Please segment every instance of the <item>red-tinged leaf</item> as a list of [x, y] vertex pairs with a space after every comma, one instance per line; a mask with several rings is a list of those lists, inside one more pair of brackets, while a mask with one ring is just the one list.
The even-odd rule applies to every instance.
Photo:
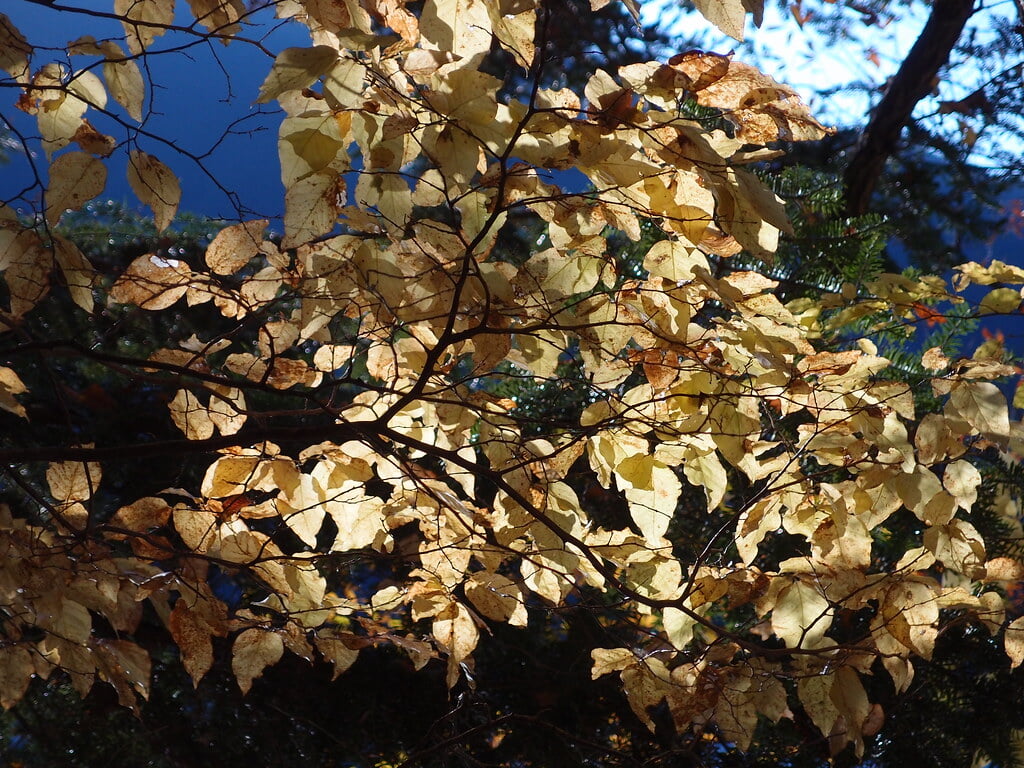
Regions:
[[924, 320], [929, 327], [939, 324], [943, 324], [947, 322], [947, 317], [939, 311], [931, 307], [919, 302], [915, 302], [911, 305], [916, 316]]

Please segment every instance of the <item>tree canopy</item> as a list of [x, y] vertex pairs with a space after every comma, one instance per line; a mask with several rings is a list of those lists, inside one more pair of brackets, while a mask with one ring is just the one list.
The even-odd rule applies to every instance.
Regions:
[[[181, 220], [182, 190], [167, 145], [146, 128], [155, 83], [146, 79], [148, 57], [196, 44], [261, 45], [245, 33], [250, 7], [238, 0], [190, 0], [185, 21], [167, 0], [115, 0], [111, 11], [82, 13], [122, 23], [118, 39], [83, 35], [60, 53], [37, 47], [0, 14], [0, 67], [17, 107], [35, 119], [35, 136], [6, 121], [22, 145], [38, 149], [36, 199], [23, 190], [0, 209], [0, 447], [4, 500], [0, 508], [0, 705], [17, 712], [33, 680], [67, 680], [81, 697], [102, 685], [143, 719], [155, 677], [184, 673], [200, 692], [208, 675], [248, 693], [305, 664], [329, 665], [337, 683], [423, 679], [423, 703], [437, 697], [474, 716], [379, 757], [426, 763], [457, 753], [525, 765], [520, 733], [544, 719], [572, 753], [599, 764], [748, 753], [778, 765], [813, 743], [804, 760], [857, 762], [884, 740], [887, 720], [914, 693], [919, 669], [1016, 669], [1024, 660], [1024, 619], [1007, 615], [1007, 593], [1021, 579], [1019, 370], [996, 339], [959, 353], [953, 331], [976, 317], [1020, 312], [1024, 268], [994, 260], [959, 265], [951, 277], [881, 273], [862, 195], [800, 194], [806, 174], [777, 164], [787, 146], [830, 136], [794, 91], [736, 56], [691, 49], [650, 62], [621, 47], [614, 62], [585, 55], [586, 77], [560, 69], [567, 12], [598, 15], [599, 48], [622, 46], [622, 9], [527, 0], [280, 0], [271, 4], [281, 22], [308, 28], [310, 44], [276, 51], [260, 88], [246, 99], [280, 108], [278, 150], [284, 194], [281, 219]], [[116, 242], [121, 210], [96, 203], [117, 163], [154, 221]], [[829, 215], [832, 280], [801, 279], [794, 267], [814, 260], [799, 238]], [[757, 0], [694, 3], [723, 32], [740, 38]], [[544, 681], [575, 669], [573, 693], [601, 702], [589, 711]]]

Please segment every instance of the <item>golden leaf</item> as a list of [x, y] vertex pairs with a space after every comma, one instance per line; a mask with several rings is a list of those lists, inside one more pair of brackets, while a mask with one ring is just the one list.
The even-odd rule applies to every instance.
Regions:
[[[314, 637], [314, 643], [324, 660], [333, 665], [332, 680], [348, 669], [357, 659], [359, 652], [358, 647], [352, 648], [347, 645], [342, 635], [333, 634], [328, 630], [317, 633]], [[359, 640], [353, 636], [348, 636], [348, 641], [353, 644]]]
[[[123, 23], [129, 48], [132, 54], [140, 55], [159, 36], [165, 34], [166, 30], [174, 21], [174, 5], [163, 0], [114, 0], [114, 13], [123, 18]], [[138, 24], [132, 22], [144, 22]]]
[[239, 633], [232, 646], [232, 670], [243, 694], [249, 693], [253, 680], [261, 676], [266, 667], [275, 664], [283, 656], [284, 644], [281, 636], [273, 630], [258, 628], [251, 628]]
[[46, 196], [46, 221], [51, 225], [55, 224], [65, 210], [77, 211], [84, 205], [101, 193], [106, 183], [106, 167], [96, 159], [78, 151], [62, 155], [50, 164], [50, 181]]
[[0, 365], [0, 408], [23, 418], [27, 418], [27, 414], [23, 405], [16, 400], [14, 396], [24, 394], [28, 389], [13, 369]]
[[798, 577], [793, 579], [790, 585], [781, 589], [772, 609], [771, 623], [772, 631], [791, 648], [816, 648], [829, 643], [825, 636], [831, 622], [829, 603], [818, 587]]
[[734, 39], [742, 41], [744, 37], [744, 28], [747, 9], [743, 0], [695, 0], [694, 5], [701, 14], [722, 31]]
[[95, 462], [79, 462], [67, 461], [51, 463], [46, 472], [47, 483], [51, 494], [61, 505], [68, 505], [74, 502], [80, 502], [87, 501], [95, 493], [102, 476], [100, 465]]
[[85, 311], [91, 313], [94, 307], [93, 289], [96, 281], [96, 272], [84, 255], [73, 242], [62, 236], [54, 234], [53, 239], [54, 258], [61, 271], [73, 302]]
[[17, 28], [6, 15], [0, 13], [0, 68], [6, 71], [14, 81], [26, 82], [29, 75], [29, 57], [32, 52], [32, 48]]
[[207, 248], [205, 259], [206, 263], [214, 273], [222, 275], [234, 274], [249, 262], [259, 252], [263, 242], [261, 235], [269, 223], [265, 218], [225, 227], [216, 235]]
[[959, 381], [953, 385], [949, 402], [968, 423], [982, 435], [998, 443], [1004, 442], [1009, 436], [1010, 426], [1006, 399], [995, 384], [984, 382]]
[[[243, 0], [188, 0], [192, 13], [196, 20], [208, 30], [220, 35], [231, 36], [237, 33], [241, 29], [237, 22], [245, 15], [246, 10]], [[230, 39], [224, 38], [221, 42], [227, 44]]]
[[260, 91], [254, 103], [266, 103], [287, 92], [306, 88], [331, 69], [338, 60], [338, 51], [331, 46], [321, 45], [308, 48], [287, 48], [277, 56], [269, 74], [261, 86]]
[[154, 311], [167, 308], [172, 305], [185, 294], [192, 280], [192, 272], [183, 261], [146, 254], [135, 259], [119, 278], [111, 290], [111, 297], [115, 302], [135, 304], [144, 309]]
[[330, 173], [315, 173], [296, 182], [287, 188], [285, 198], [285, 236], [281, 244], [283, 248], [290, 248], [307, 242], [331, 231], [337, 220], [341, 202], [344, 198], [344, 182], [342, 178]]
[[139, 150], [132, 150], [129, 155], [129, 159], [127, 175], [130, 186], [141, 201], [152, 209], [158, 232], [166, 229], [172, 222], [177, 212], [181, 197], [181, 189], [178, 179], [170, 169], [155, 157]]

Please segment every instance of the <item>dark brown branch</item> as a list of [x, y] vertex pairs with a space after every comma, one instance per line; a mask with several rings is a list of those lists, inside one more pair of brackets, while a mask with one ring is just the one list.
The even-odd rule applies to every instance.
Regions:
[[268, 427], [242, 431], [234, 435], [223, 435], [201, 440], [177, 439], [110, 446], [89, 447], [73, 446], [50, 446], [19, 449], [0, 450], [0, 464], [12, 465], [40, 461], [105, 461], [113, 459], [135, 459], [214, 452], [221, 449], [233, 447], [247, 447], [263, 442], [309, 441], [315, 442], [359, 440], [374, 431], [374, 422], [326, 424], [292, 427]]
[[940, 68], [947, 63], [950, 53], [974, 11], [974, 0], [934, 0], [930, 17], [917, 40], [888, 86], [863, 133], [845, 174], [845, 183], [847, 194], [847, 214], [860, 216], [869, 210], [870, 199], [887, 160], [896, 148], [902, 130], [907, 124], [917, 103], [931, 91]]

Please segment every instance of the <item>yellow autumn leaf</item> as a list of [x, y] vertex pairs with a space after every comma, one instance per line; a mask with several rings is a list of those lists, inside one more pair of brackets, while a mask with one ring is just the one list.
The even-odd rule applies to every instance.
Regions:
[[966, 511], [970, 511], [977, 499], [978, 488], [982, 480], [980, 472], [966, 460], [958, 460], [947, 465], [943, 478], [943, 486], [957, 501], [958, 505]]
[[708, 272], [708, 262], [706, 256], [694, 248], [675, 240], [663, 240], [654, 244], [644, 257], [643, 265], [651, 277], [662, 277], [673, 283], [678, 283], [693, 280], [697, 272]]
[[1020, 307], [1022, 299], [1021, 291], [1014, 288], [1002, 287], [991, 290], [978, 304], [981, 314], [1006, 314], [1015, 313]]
[[950, 402], [967, 422], [982, 435], [997, 442], [1002, 442], [1009, 438], [1010, 425], [1006, 399], [996, 385], [990, 382], [961, 381], [954, 383], [950, 396]]
[[99, 49], [106, 58], [103, 67], [103, 74], [111, 95], [127, 112], [136, 122], [142, 122], [145, 97], [145, 84], [140, 70], [136, 62], [126, 57], [122, 49], [112, 41], [105, 41], [99, 44]]
[[239, 633], [232, 646], [232, 671], [243, 694], [248, 693], [254, 680], [262, 675], [265, 668], [278, 662], [283, 655], [284, 645], [281, 635], [272, 630], [259, 628], [251, 628]]
[[93, 290], [95, 286], [97, 276], [95, 270], [78, 247], [70, 240], [60, 235], [53, 235], [53, 241], [54, 259], [62, 274], [72, 299], [74, 303], [85, 311], [91, 313], [94, 307]]
[[475, 648], [479, 639], [479, 632], [469, 610], [459, 602], [452, 602], [442, 611], [435, 616], [432, 626], [432, 632], [435, 639], [448, 655], [449, 660], [446, 680], [449, 688], [453, 686], [461, 674], [461, 665], [470, 655]]
[[786, 646], [792, 648], [817, 648], [830, 642], [825, 637], [825, 632], [829, 629], [831, 622], [829, 601], [815, 585], [798, 577], [793, 579], [791, 584], [782, 588], [772, 608], [771, 623], [772, 632], [785, 642]]
[[121, 17], [130, 52], [137, 55], [145, 51], [157, 37], [165, 34], [166, 30], [174, 21], [174, 5], [163, 0], [114, 0], [114, 13]]
[[20, 395], [26, 393], [28, 389], [14, 370], [5, 366], [0, 366], [0, 408], [23, 418], [27, 418], [27, 414], [23, 405], [15, 399], [15, 395]]
[[0, 68], [7, 72], [13, 80], [23, 82], [27, 81], [29, 74], [29, 57], [33, 50], [24, 37], [10, 19], [5, 14], [0, 14]]
[[101, 466], [95, 462], [86, 462], [65, 461], [51, 463], [46, 472], [46, 480], [52, 496], [62, 505], [68, 505], [75, 502], [83, 502], [91, 498], [96, 491], [102, 477]]
[[181, 188], [178, 179], [170, 169], [155, 157], [139, 150], [132, 150], [129, 154], [127, 176], [130, 186], [141, 201], [152, 209], [158, 232], [166, 229], [172, 222], [177, 212], [181, 197]]
[[[35, 112], [43, 146], [48, 158], [71, 142], [84, 123], [83, 116], [89, 107], [88, 103], [73, 92], [65, 83], [69, 74], [65, 68], [57, 64], [46, 64], [33, 78], [33, 85], [40, 86], [38, 107]], [[83, 76], [83, 82], [99, 81], [90, 71]]]
[[1005, 650], [1011, 661], [1011, 668], [1015, 669], [1024, 663], [1024, 617], [1018, 617], [1006, 627], [1004, 635], [1004, 644]]
[[459, 68], [468, 68], [477, 65], [490, 48], [492, 35], [490, 16], [487, 3], [482, 0], [426, 0], [419, 21], [421, 44], [424, 48], [452, 53]]
[[267, 103], [290, 91], [300, 90], [310, 85], [323, 75], [328, 72], [338, 59], [338, 52], [335, 48], [325, 45], [320, 45], [308, 48], [290, 47], [278, 54], [268, 75], [261, 86], [255, 103]]
[[[247, 12], [243, 0], [188, 0], [192, 13], [196, 20], [208, 30], [221, 35], [230, 36], [236, 34], [240, 29], [238, 22]], [[225, 45], [230, 41], [226, 38], [221, 40]]]
[[102, 162], [82, 152], [69, 152], [58, 157], [50, 166], [50, 180], [47, 196], [47, 211], [46, 216], [48, 224], [55, 225], [65, 210], [79, 210], [84, 204], [98, 195], [103, 191], [106, 182], [107, 170]]
[[862, 734], [872, 706], [859, 675], [853, 668], [842, 667], [836, 670], [829, 694], [830, 699], [847, 724], [846, 739], [854, 743], [856, 755], [863, 756], [864, 746]]
[[620, 671], [637, 662], [636, 657], [631, 650], [624, 648], [596, 648], [590, 652], [593, 660], [592, 673], [592, 678], [595, 679], [615, 671]]
[[519, 588], [513, 581], [499, 574], [479, 572], [472, 575], [466, 583], [465, 592], [468, 599], [481, 614], [495, 621], [506, 621], [513, 626], [526, 626], [527, 622], [526, 604]]
[[115, 302], [135, 304], [141, 308], [153, 311], [164, 309], [172, 305], [185, 295], [192, 280], [192, 272], [185, 263], [176, 259], [147, 254], [136, 258], [121, 275], [111, 290], [111, 297]]
[[752, 6], [755, 11], [755, 21], [760, 24], [760, 3], [751, 4], [742, 0], [695, 0], [694, 5], [706, 18], [723, 32], [736, 40], [743, 41], [746, 13]]
[[632, 519], [648, 542], [653, 543], [662, 540], [674, 515], [677, 501], [681, 492], [681, 483], [673, 470], [653, 457], [645, 455], [632, 455], [615, 465], [615, 475], [624, 489]]
[[722, 502], [727, 489], [728, 477], [725, 469], [715, 451], [702, 453], [696, 451], [688, 453], [687, 458], [683, 464], [683, 472], [689, 482], [696, 487], [703, 489], [707, 502], [709, 512], [715, 511]]
[[938, 371], [949, 367], [950, 361], [942, 351], [940, 347], [933, 347], [925, 351], [922, 357], [922, 365], [929, 370]]
[[330, 173], [315, 173], [297, 181], [287, 188], [285, 196], [285, 215], [284, 220], [285, 236], [281, 244], [284, 249], [297, 246], [331, 231], [337, 220], [341, 201], [344, 195], [344, 182], [340, 177]]
[[969, 284], [988, 285], [996, 283], [1024, 284], [1024, 267], [1009, 264], [995, 258], [984, 265], [972, 261], [955, 267], [955, 271], [959, 273], [954, 280], [955, 289], [962, 292]]
[[971, 578], [983, 575], [986, 556], [984, 544], [980, 534], [974, 526], [964, 520], [952, 519], [945, 525], [934, 525], [925, 530], [923, 540], [924, 546], [935, 555], [936, 559], [947, 567]]
[[184, 600], [178, 600], [169, 615], [168, 624], [172, 636], [180, 651], [182, 663], [192, 680], [195, 688], [213, 665], [212, 629], [200, 616], [189, 609]]
[[269, 223], [267, 219], [260, 219], [229, 226], [218, 232], [207, 248], [204, 260], [214, 273], [224, 275], [234, 274], [259, 253], [262, 242], [262, 233]]
[[[340, 636], [325, 630], [316, 634], [314, 638], [314, 644], [324, 660], [333, 666], [332, 679], [336, 678], [353, 664], [359, 655], [358, 647], [350, 648]], [[351, 637], [349, 642], [356, 642], [357, 638]]]

